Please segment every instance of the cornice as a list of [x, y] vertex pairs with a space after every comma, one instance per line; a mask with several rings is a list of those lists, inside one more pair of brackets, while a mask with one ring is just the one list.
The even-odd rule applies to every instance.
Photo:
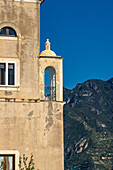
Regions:
[[40, 5], [46, 0], [13, 0], [16, 2], [20, 2], [20, 1], [24, 2], [33, 3], [39, 3]]

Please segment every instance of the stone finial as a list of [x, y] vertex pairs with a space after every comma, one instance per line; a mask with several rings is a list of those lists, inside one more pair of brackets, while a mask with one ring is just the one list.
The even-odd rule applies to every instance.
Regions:
[[50, 46], [51, 42], [50, 44], [49, 40], [48, 38], [45, 44], [45, 50], [50, 50]]
[[45, 44], [45, 50], [40, 53], [40, 56], [56, 56], [55, 52], [51, 50], [50, 51], [50, 46], [51, 42], [50, 44], [49, 40], [48, 38]]

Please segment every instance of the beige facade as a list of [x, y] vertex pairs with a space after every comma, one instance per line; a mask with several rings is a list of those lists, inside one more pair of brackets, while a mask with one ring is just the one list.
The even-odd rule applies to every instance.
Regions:
[[[55, 56], [50, 49], [47, 49], [45, 56], [40, 55], [40, 6], [43, 0], [24, 0], [22, 1], [18, 0], [14, 1], [8, 0], [0, 0], [0, 29], [8, 28], [12, 28], [16, 32], [16, 36], [9, 36], [0, 34], [0, 155], [15, 155], [15, 169], [18, 170], [18, 166], [19, 156], [25, 155], [30, 157], [31, 153], [34, 155], [35, 169], [44, 170], [63, 170], [64, 166], [63, 125], [63, 96], [62, 73], [62, 57]], [[55, 100], [45, 100], [45, 69], [48, 67], [54, 68], [55, 72]], [[13, 62], [14, 70], [13, 76], [14, 82], [9, 85], [9, 68]]]

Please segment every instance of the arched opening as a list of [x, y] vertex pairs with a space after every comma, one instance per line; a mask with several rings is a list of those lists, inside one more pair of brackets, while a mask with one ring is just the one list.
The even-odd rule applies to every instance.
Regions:
[[49, 66], [47, 67], [46, 68], [44, 74], [45, 74], [44, 79], [44, 94], [45, 100], [54, 101], [56, 100], [56, 76], [55, 69], [53, 67]]
[[10, 27], [4, 27], [0, 29], [0, 36], [9, 36], [10, 37], [11, 36], [16, 37], [17, 35], [14, 29]]

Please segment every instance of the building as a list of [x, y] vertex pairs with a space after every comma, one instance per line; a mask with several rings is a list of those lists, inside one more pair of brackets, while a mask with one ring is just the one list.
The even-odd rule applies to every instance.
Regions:
[[20, 157], [24, 154], [29, 157], [33, 153], [35, 165], [35, 169], [44, 170], [64, 170], [63, 132], [63, 96], [62, 73], [62, 57], [56, 55], [53, 51], [50, 50], [50, 43], [48, 39], [45, 45], [45, 49], [40, 55], [40, 5], [45, 0], [0, 0], [0, 158], [5, 160], [5, 165], [9, 169], [18, 170], [19, 155]]

